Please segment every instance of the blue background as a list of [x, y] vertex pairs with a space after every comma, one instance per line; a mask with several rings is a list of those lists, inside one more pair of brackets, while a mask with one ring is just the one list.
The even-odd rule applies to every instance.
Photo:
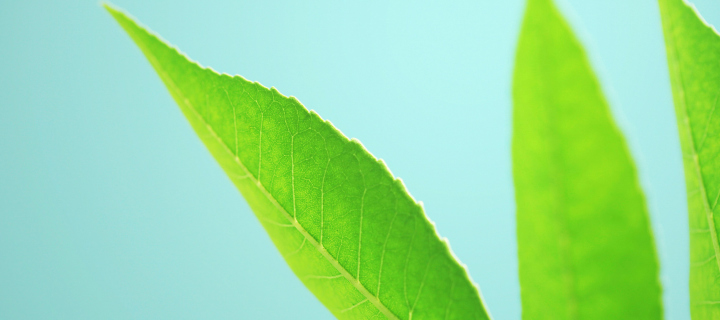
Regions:
[[[2, 1], [0, 7], [0, 319], [223, 319], [328, 319], [332, 316], [294, 277], [243, 200], [192, 131], [153, 70], [129, 38], [96, 1]], [[241, 75], [294, 96], [332, 122], [348, 136], [359, 138], [372, 153], [385, 160], [395, 175], [401, 177], [415, 198], [423, 201], [428, 214], [478, 284], [495, 319], [520, 319], [520, 306], [514, 222], [514, 202], [510, 161], [511, 109], [510, 88], [514, 51], [524, 5], [521, 0], [449, 2], [323, 1], [148, 1], [116, 0], [118, 4], [196, 60], [219, 71]], [[683, 175], [657, 3], [649, 0], [565, 0], [560, 5], [585, 44], [617, 118], [628, 139], [646, 191], [661, 259], [666, 318], [688, 319], [688, 238]], [[710, 22], [720, 23], [720, 2], [696, 0], [699, 9]]]

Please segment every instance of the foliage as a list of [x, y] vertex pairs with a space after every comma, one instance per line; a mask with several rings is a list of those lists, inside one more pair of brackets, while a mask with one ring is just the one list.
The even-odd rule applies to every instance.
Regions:
[[690, 274], [690, 299], [691, 315], [693, 319], [720, 319], [720, 243], [718, 239], [718, 227], [720, 223], [717, 206], [720, 195], [720, 164], [716, 161], [720, 148], [720, 122], [716, 110], [720, 89], [720, 38], [715, 30], [704, 22], [693, 8], [679, 0], [660, 0], [660, 5], [677, 120], [682, 150], [686, 181], [689, 216], [691, 269]]
[[[166, 86], [195, 131], [246, 200], [295, 274], [338, 319], [490, 319], [479, 292], [421, 207], [381, 161], [372, 156], [357, 140], [349, 139], [313, 111], [308, 111], [298, 100], [238, 76], [223, 75], [195, 63], [117, 9], [105, 6], [141, 49]], [[582, 47], [551, 0], [528, 0], [517, 51], [513, 87], [513, 166], [517, 206], [517, 223], [523, 319], [660, 319], [662, 314], [659, 268], [645, 202], [632, 159]], [[720, 124], [716, 110], [720, 89], [720, 37], [684, 0], [659, 0], [685, 169], [691, 231], [691, 259], [690, 290], [692, 319], [720, 319], [720, 255], [718, 204], [720, 197], [720, 165], [714, 160], [720, 151]]]
[[523, 319], [660, 319], [662, 315], [658, 267], [645, 201], [626, 144], [611, 117], [609, 109], [583, 50], [567, 24], [549, 0], [529, 0], [517, 50], [513, 87], [513, 168], [516, 192], [519, 266]]
[[374, 318], [380, 319], [443, 318], [451, 319], [488, 318], [477, 289], [424, 214], [422, 206], [411, 197], [400, 180], [394, 178], [383, 162], [374, 158], [357, 140], [349, 140], [332, 125], [304, 107], [298, 100], [238, 76], [222, 75], [194, 63], [119, 11], [108, 6], [109, 11], [143, 51], [201, 139], [248, 202], [292, 270], [326, 307], [337, 317], [351, 319]]

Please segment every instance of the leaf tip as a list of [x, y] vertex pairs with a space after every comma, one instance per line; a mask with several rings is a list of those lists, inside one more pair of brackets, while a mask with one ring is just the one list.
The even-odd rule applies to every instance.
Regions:
[[119, 23], [124, 30], [128, 31], [126, 25], [129, 22], [136, 25], [136, 24], [129, 14], [122, 9], [107, 1], [100, 1], [99, 4]]
[[113, 4], [107, 1], [99, 1], [99, 5], [108, 11], [111, 15], [115, 16], [119, 14], [123, 14], [121, 9]]

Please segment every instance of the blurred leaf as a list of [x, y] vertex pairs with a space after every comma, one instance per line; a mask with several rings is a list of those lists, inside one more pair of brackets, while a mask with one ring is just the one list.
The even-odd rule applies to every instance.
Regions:
[[376, 159], [356, 140], [349, 140], [329, 123], [307, 109], [297, 100], [238, 76], [221, 75], [190, 61], [176, 50], [138, 25], [121, 11], [105, 6], [142, 50], [201, 139], [246, 199], [279, 250], [296, 275], [335, 316], [344, 319], [488, 319], [478, 291], [464, 268], [454, 257], [445, 241], [438, 237], [433, 224], [425, 217], [422, 206], [409, 195], [401, 181], [393, 177], [382, 161]]
[[517, 51], [513, 88], [513, 167], [517, 205], [517, 230], [523, 319], [658, 319], [662, 318], [661, 291], [658, 276], [658, 263], [645, 202], [628, 149], [619, 130], [613, 121], [608, 105], [581, 45], [566, 22], [550, 0], [528, 0]]
[[690, 292], [691, 314], [693, 319], [720, 319], [720, 244], [718, 240], [718, 227], [720, 223], [717, 204], [720, 197], [720, 163], [716, 157], [720, 152], [720, 110], [716, 110], [720, 93], [720, 38], [715, 30], [704, 22], [694, 9], [680, 0], [660, 0], [660, 5], [677, 120], [683, 155], [689, 212], [690, 240]]

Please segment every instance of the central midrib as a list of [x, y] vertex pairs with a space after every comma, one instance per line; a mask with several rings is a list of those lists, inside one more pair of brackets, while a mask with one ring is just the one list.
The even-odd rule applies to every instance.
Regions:
[[[570, 234], [568, 222], [569, 216], [568, 208], [565, 201], [567, 196], [567, 184], [563, 170], [559, 167], [566, 167], [567, 163], [562, 151], [560, 150], [564, 144], [557, 126], [553, 124], [560, 121], [558, 114], [552, 106], [547, 108], [549, 138], [554, 141], [550, 150], [550, 157], [556, 160], [557, 166], [552, 166], [553, 176], [558, 177], [556, 186], [557, 214], [553, 215], [559, 235], [558, 246], [563, 282], [563, 288], [566, 292], [566, 296], [567, 302], [565, 310], [568, 320], [574, 320], [578, 319], [578, 295], [576, 287], [577, 283], [577, 277], [572, 262], [573, 258], [572, 255], [571, 244], [573, 240]], [[548, 106], [554, 105], [556, 100], [553, 95], [549, 94], [543, 81], [541, 92], [543, 100], [547, 101]], [[562, 23], [564, 23], [558, 12], [555, 10], [556, 18]], [[551, 64], [538, 63], [544, 68]], [[551, 71], [542, 73], [551, 73]]]
[[224, 142], [215, 132], [177, 87], [172, 79], [168, 76], [152, 54], [150, 52], [154, 65], [156, 65], [162, 76], [171, 86], [173, 90], [181, 99], [186, 106], [193, 114], [205, 127], [218, 144], [222, 146], [223, 150], [229, 154], [237, 165], [244, 171], [262, 193], [283, 215], [323, 256], [342, 275], [381, 312], [390, 319], [399, 320], [377, 297], [373, 295], [360, 283], [359, 279], [354, 278], [339, 262], [330, 255], [329, 252], [314, 239], [295, 218], [292, 217], [264, 187], [260, 181], [252, 174], [240, 160], [238, 156], [232, 153], [228, 146]]
[[[572, 263], [572, 255], [571, 244], [573, 241], [569, 231], [568, 219], [569, 212], [566, 204], [567, 192], [567, 184], [563, 170], [558, 167], [566, 167], [565, 157], [559, 149], [559, 146], [563, 144], [555, 125], [549, 125], [550, 138], [558, 142], [553, 144], [556, 148], [551, 148], [551, 157], [556, 159], [560, 166], [553, 166], [554, 176], [559, 177], [556, 192], [558, 209], [555, 217], [559, 231], [558, 247], [560, 252], [560, 259], [562, 264], [563, 278], [568, 296], [567, 295], [568, 302], [566, 311], [569, 319], [574, 320], [578, 318], [578, 302], [576, 289], [577, 279]], [[554, 111], [549, 111], [548, 115], [553, 123], [558, 118]]]

